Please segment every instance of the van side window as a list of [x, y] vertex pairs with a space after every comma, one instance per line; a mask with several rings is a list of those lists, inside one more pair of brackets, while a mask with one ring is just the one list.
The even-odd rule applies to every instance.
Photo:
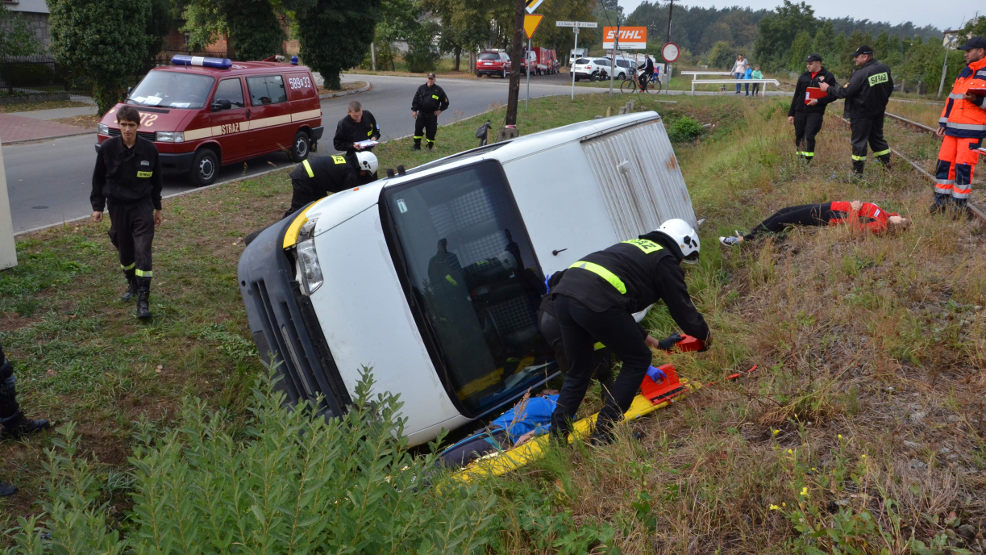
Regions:
[[268, 75], [264, 76], [255, 76], [247, 77], [247, 83], [252, 105], [257, 106], [284, 102], [287, 100], [283, 80], [281, 75]]
[[244, 107], [244, 101], [241, 83], [239, 78], [222, 79], [216, 89], [213, 102], [228, 101], [232, 107]]

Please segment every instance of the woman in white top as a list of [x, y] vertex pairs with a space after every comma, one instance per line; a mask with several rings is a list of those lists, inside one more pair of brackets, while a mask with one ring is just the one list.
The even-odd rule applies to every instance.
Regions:
[[[738, 54], [733, 67], [731, 71], [736, 79], [743, 79], [748, 66], [748, 62], [742, 54]], [[741, 88], [741, 84], [737, 82], [736, 89], [736, 94], [740, 94]]]

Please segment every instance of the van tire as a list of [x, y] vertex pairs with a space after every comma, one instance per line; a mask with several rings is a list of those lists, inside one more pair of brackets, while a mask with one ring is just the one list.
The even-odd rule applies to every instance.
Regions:
[[300, 162], [307, 158], [311, 150], [311, 143], [310, 138], [307, 132], [303, 130], [299, 130], [295, 136], [288, 154], [293, 162]]
[[202, 148], [197, 151], [193, 161], [191, 172], [191, 179], [196, 186], [204, 186], [212, 184], [218, 176], [219, 170], [218, 156], [211, 148]]

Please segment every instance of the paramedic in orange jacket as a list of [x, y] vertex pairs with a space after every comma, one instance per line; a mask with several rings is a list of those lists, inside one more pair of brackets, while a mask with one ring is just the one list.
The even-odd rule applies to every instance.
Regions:
[[787, 207], [779, 210], [759, 224], [751, 231], [744, 235], [738, 233], [734, 236], [719, 237], [720, 243], [726, 246], [732, 246], [740, 242], [753, 239], [762, 233], [773, 232], [780, 232], [790, 226], [829, 226], [846, 224], [856, 229], [879, 233], [889, 230], [906, 228], [910, 220], [895, 213], [887, 212], [874, 203], [855, 201], [837, 201]]
[[[934, 202], [930, 208], [931, 213], [942, 213], [949, 205], [958, 212], [965, 212], [967, 201], [971, 192], [973, 172], [978, 156], [976, 149], [980, 147], [986, 134], [986, 104], [982, 95], [986, 93], [986, 38], [977, 36], [970, 39], [958, 49], [965, 51], [965, 65], [956, 80], [939, 119], [938, 136], [943, 138], [937, 161]], [[968, 92], [977, 89], [984, 91], [978, 95]]]

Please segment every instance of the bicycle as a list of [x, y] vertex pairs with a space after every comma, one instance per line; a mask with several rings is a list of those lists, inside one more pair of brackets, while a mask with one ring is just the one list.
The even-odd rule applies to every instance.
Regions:
[[[623, 82], [621, 84], [620, 89], [622, 93], [640, 92], [638, 81], [636, 76], [629, 76], [624, 78]], [[652, 93], [659, 93], [662, 88], [662, 84], [657, 74], [656, 73], [651, 75], [647, 83], [648, 86], [645, 92]]]

